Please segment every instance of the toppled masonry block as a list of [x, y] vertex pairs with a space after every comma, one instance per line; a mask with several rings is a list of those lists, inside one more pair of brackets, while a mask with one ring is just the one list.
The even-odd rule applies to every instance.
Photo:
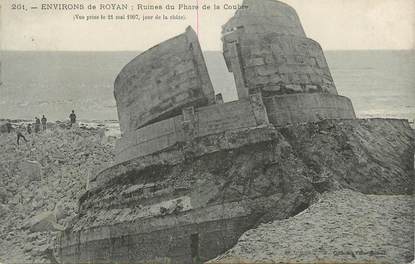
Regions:
[[117, 77], [114, 84], [114, 93], [116, 100], [121, 130], [124, 134], [151, 123], [172, 117], [181, 113], [181, 108], [191, 106], [199, 107], [215, 103], [215, 95], [196, 34], [190, 26], [185, 32], [150, 49], [139, 55], [124, 67]]

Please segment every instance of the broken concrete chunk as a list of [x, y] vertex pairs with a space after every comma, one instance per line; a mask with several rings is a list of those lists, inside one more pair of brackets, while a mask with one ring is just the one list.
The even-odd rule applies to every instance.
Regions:
[[20, 163], [20, 168], [22, 175], [21, 173], [22, 178], [30, 182], [31, 181], [39, 181], [41, 178], [42, 172], [42, 168], [39, 162], [27, 160]]
[[64, 227], [56, 222], [56, 217], [54, 212], [50, 211], [46, 211], [32, 218], [30, 222], [30, 231], [33, 232], [55, 231], [63, 231]]

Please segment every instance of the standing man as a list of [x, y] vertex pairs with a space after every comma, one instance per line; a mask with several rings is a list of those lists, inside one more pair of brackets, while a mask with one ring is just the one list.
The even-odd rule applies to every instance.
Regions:
[[30, 122], [28, 125], [27, 123], [27, 133], [30, 134], [31, 134], [32, 130], [32, 126]]
[[20, 127], [17, 127], [16, 131], [17, 139], [17, 144], [19, 145], [20, 138], [23, 138], [25, 142], [28, 142], [26, 138], [25, 138], [21, 132]]
[[43, 115], [41, 120], [42, 126], [43, 131], [46, 131], [47, 125], [47, 117], [46, 119], [45, 115]]
[[10, 133], [12, 128], [12, 126], [10, 122], [8, 120], [6, 124], [7, 130], [7, 132]]
[[40, 125], [41, 123], [39, 118], [37, 117], [35, 117], [35, 133], [38, 133], [40, 130]]
[[76, 116], [74, 112], [74, 110], [72, 110], [72, 112], [69, 116], [71, 124], [71, 128], [76, 122]]

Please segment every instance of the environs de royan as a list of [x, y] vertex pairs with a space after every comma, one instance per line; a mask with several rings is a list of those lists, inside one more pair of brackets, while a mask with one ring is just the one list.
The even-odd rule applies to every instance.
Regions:
[[[209, 4], [200, 5], [177, 3], [172, 4], [168, 3], [163, 5], [159, 4], [147, 4], [137, 3], [133, 5], [125, 3], [100, 3], [94, 4], [95, 8], [92, 9], [107, 10], [128, 10], [132, 8], [136, 8], [138, 10], [161, 10], [165, 9], [170, 10], [196, 10], [200, 8], [204, 9], [203, 6], [207, 6]], [[82, 10], [91, 9], [88, 4], [80, 3], [41, 3], [41, 10]], [[231, 9], [235, 10], [240, 9], [245, 9], [249, 7], [245, 5], [235, 4], [228, 4], [226, 3], [219, 7], [225, 9]]]

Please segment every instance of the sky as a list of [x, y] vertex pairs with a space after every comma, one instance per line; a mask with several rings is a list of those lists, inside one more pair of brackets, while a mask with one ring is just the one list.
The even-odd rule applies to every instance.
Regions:
[[[107, 0], [98, 1], [86, 0], [29, 0], [21, 1], [28, 11], [12, 10], [12, 5], [16, 0], [2, 0], [0, 43], [3, 50], [70, 50], [83, 51], [130, 50], [143, 51], [167, 39], [183, 32], [188, 25], [199, 29], [199, 39], [203, 50], [221, 50], [221, 26], [234, 14], [235, 10], [224, 10], [223, 4], [239, 4], [243, 0], [115, 0], [111, 2]], [[415, 0], [283, 0], [288, 4], [295, 8], [299, 15], [307, 36], [319, 42], [325, 50], [406, 49], [415, 49]], [[144, 12], [135, 10], [120, 11], [104, 10], [59, 11], [41, 10], [41, 5], [45, 3], [82, 3], [86, 6], [92, 3], [99, 5], [103, 3], [125, 3], [136, 8], [137, 3], [159, 5], [172, 4], [176, 6], [180, 3], [191, 5], [216, 4], [222, 7], [220, 10], [162, 11], [168, 16], [176, 14], [187, 16], [184, 20], [155, 21], [117, 20], [74, 20], [74, 15], [110, 15], [137, 14], [141, 17]], [[145, 15], [153, 15], [159, 11], [145, 11]], [[39, 8], [31, 10], [31, 6]]]

